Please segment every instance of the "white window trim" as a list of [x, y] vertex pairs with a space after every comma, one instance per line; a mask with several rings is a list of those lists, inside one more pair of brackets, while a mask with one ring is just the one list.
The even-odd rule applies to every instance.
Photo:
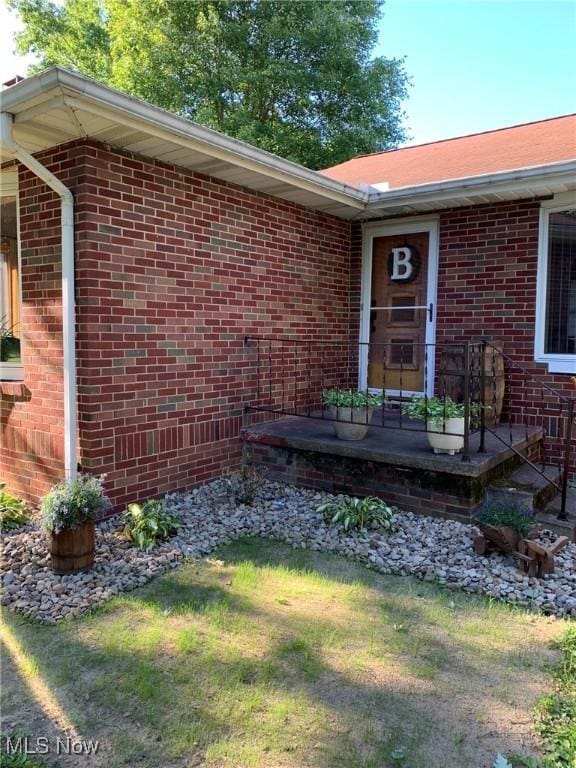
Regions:
[[549, 217], [550, 213], [562, 211], [569, 207], [576, 207], [576, 192], [556, 194], [552, 199], [541, 202], [540, 211], [538, 253], [536, 304], [535, 344], [535, 361], [547, 364], [549, 373], [557, 373], [576, 374], [576, 354], [555, 354], [545, 353], [545, 334], [547, 294]]
[[[1, 184], [0, 196], [16, 196], [17, 238], [17, 248], [19, 291], [22, 298], [21, 249], [20, 222], [19, 195], [18, 188], [18, 170], [11, 168], [0, 172], [2, 177]], [[20, 381], [24, 381], [24, 368], [23, 363], [3, 362], [0, 361], [0, 382]], [[5, 293], [3, 300], [4, 306], [8, 306], [8, 278], [5, 262], [0, 262], [0, 268], [4, 271], [2, 282], [5, 288]], [[20, 348], [22, 354], [23, 346], [22, 335], [20, 335]], [[22, 305], [20, 308], [22, 313]], [[0, 318], [2, 313], [0, 310]]]
[[[359, 389], [366, 389], [368, 376], [368, 349], [366, 345], [370, 337], [370, 318], [371, 306], [370, 301], [372, 286], [372, 263], [373, 241], [376, 237], [425, 232], [429, 233], [429, 249], [427, 291], [427, 303], [433, 303], [433, 317], [431, 322], [426, 312], [425, 344], [434, 344], [436, 339], [437, 289], [439, 254], [439, 217], [434, 216], [394, 219], [363, 224], [363, 241], [362, 264], [359, 368]], [[435, 354], [428, 366], [428, 375], [425, 384], [425, 392], [430, 398], [433, 394], [435, 375]], [[408, 396], [423, 395], [423, 391], [412, 391], [404, 390], [403, 394]], [[390, 390], [389, 395], [400, 394]]]

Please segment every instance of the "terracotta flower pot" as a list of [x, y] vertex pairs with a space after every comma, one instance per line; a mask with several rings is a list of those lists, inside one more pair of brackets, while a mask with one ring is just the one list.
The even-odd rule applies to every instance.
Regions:
[[88, 520], [77, 528], [65, 529], [58, 533], [51, 532], [50, 537], [50, 549], [52, 570], [58, 575], [71, 574], [88, 570], [94, 565], [95, 543], [95, 524], [93, 520]]
[[359, 407], [330, 407], [330, 413], [336, 434], [340, 439], [353, 441], [362, 440], [367, 434], [374, 410], [373, 408]]
[[447, 418], [443, 423], [435, 422], [429, 422], [427, 434], [429, 443], [436, 454], [443, 453], [453, 455], [463, 449], [464, 443], [464, 418]]

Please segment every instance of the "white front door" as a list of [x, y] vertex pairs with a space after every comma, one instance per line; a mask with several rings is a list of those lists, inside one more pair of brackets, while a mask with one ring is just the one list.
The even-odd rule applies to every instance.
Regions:
[[436, 296], [438, 257], [438, 220], [412, 220], [365, 225], [364, 233], [362, 282], [362, 304], [360, 338], [360, 388], [386, 392], [393, 396], [408, 396], [427, 393], [432, 396], [434, 381]]

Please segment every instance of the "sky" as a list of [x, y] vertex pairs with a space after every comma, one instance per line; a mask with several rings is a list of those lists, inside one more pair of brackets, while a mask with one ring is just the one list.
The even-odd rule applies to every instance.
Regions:
[[[404, 103], [405, 125], [410, 136], [409, 144], [417, 144], [576, 112], [576, 0], [386, 0], [376, 54], [391, 57], [405, 58], [405, 67], [411, 79], [409, 97]], [[0, 0], [0, 82], [5, 82], [16, 74], [25, 75], [30, 58], [23, 59], [13, 54], [13, 37], [20, 25]]]
[[409, 143], [422, 143], [576, 112], [576, 0], [387, 0], [380, 28], [378, 54], [388, 57], [405, 57], [405, 67], [411, 79], [410, 97], [403, 105], [407, 116], [405, 123], [413, 138]]

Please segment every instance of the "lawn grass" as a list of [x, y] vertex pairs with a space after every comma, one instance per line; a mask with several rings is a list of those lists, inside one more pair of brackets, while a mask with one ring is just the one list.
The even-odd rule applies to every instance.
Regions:
[[324, 555], [250, 538], [221, 549], [213, 559], [191, 562], [134, 592], [118, 598], [81, 619], [51, 627], [34, 624], [4, 613], [8, 652], [3, 652], [3, 715], [27, 726], [33, 737], [73, 731], [83, 738], [101, 741], [98, 756], [68, 763], [64, 757], [46, 765], [127, 766], [226, 766], [242, 768], [483, 768], [491, 765], [497, 752], [534, 753], [538, 748], [530, 711], [548, 686], [547, 668], [560, 657], [549, 649], [549, 642], [563, 633], [566, 622], [531, 615], [501, 603], [454, 593], [408, 578], [379, 575], [341, 557]]
[[544, 741], [546, 753], [542, 762], [543, 768], [576, 768], [576, 626], [571, 626], [565, 634], [557, 641], [556, 645], [563, 655], [554, 670], [555, 690], [540, 701], [538, 709], [538, 729]]

